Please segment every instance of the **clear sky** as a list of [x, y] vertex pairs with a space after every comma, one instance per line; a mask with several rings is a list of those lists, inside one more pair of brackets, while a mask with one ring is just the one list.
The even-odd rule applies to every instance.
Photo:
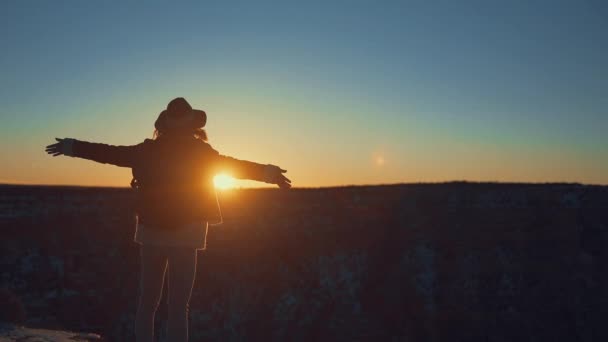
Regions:
[[131, 170], [65, 157], [51, 158], [43, 150], [56, 136], [116, 144], [135, 144], [152, 135], [154, 120], [170, 99], [183, 95], [194, 107], [207, 110], [209, 142], [223, 154], [264, 163], [273, 163], [288, 169], [295, 186], [318, 186], [459, 180], [484, 181], [560, 181], [608, 184], [608, 4], [603, 0], [419, 1], [199, 1], [194, 3], [123, 1], [0, 1], [0, 182], [128, 186]]

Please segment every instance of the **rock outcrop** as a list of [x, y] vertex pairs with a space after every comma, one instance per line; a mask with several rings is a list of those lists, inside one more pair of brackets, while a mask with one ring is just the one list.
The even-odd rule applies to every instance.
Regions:
[[35, 329], [7, 324], [0, 323], [0, 342], [8, 341], [29, 342], [72, 342], [76, 341], [87, 342], [102, 342], [101, 336], [96, 334], [71, 332], [45, 329]]

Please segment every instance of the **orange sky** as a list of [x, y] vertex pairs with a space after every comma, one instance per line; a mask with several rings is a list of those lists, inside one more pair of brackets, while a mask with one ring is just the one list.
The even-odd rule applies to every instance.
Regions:
[[[170, 99], [180, 96], [209, 114], [207, 129], [211, 145], [221, 153], [245, 160], [276, 164], [286, 169], [295, 186], [305, 187], [461, 180], [517, 182], [572, 182], [608, 184], [608, 114], [608, 50], [606, 21], [582, 2], [557, 2], [545, 0], [533, 2], [504, 2], [489, 4], [447, 1], [431, 2], [357, 2], [345, 7], [338, 2], [309, 1], [275, 4], [248, 2], [241, 4], [200, 2], [185, 8], [168, 3], [142, 6], [128, 3], [76, 2], [67, 9], [48, 1], [33, 6], [28, 2], [12, 1], [3, 6], [0, 33], [3, 49], [0, 61], [0, 182], [11, 183], [129, 186], [130, 170], [63, 157], [51, 158], [43, 150], [57, 136], [114, 144], [136, 144], [151, 136], [154, 120]], [[235, 186], [253, 186], [246, 182]]]

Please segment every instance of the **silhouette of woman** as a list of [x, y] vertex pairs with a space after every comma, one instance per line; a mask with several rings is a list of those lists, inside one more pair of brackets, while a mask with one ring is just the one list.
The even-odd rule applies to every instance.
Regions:
[[205, 249], [208, 223], [221, 223], [221, 215], [212, 178], [220, 172], [226, 172], [237, 178], [255, 180], [278, 185], [282, 188], [289, 188], [291, 181], [283, 175], [286, 171], [277, 166], [258, 164], [221, 155], [208, 144], [206, 133], [203, 129], [207, 120], [205, 111], [193, 109], [184, 98], [176, 98], [169, 102], [166, 109], [161, 112], [155, 123], [154, 138], [132, 146], [116, 146], [82, 141], [66, 138], [46, 147], [46, 152], [54, 156], [65, 155], [131, 168], [133, 175], [131, 185], [136, 191], [136, 214], [137, 220], [135, 241], [140, 244], [141, 261], [140, 294], [135, 323], [136, 341], [154, 341], [154, 316], [161, 299], [165, 273], [168, 268], [168, 341], [188, 341], [188, 306], [195, 277], [197, 257], [197, 250]]

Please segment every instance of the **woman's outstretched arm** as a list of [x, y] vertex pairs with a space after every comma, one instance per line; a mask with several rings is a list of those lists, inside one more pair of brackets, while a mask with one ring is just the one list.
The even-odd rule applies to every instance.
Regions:
[[227, 156], [221, 155], [215, 150], [211, 148], [215, 166], [216, 172], [225, 172], [236, 178], [254, 180], [277, 185], [282, 188], [291, 188], [291, 180], [282, 174], [288, 171], [277, 166], [269, 164], [259, 164], [254, 162], [242, 160]]
[[130, 146], [116, 146], [98, 143], [86, 142], [68, 138], [62, 139], [56, 138], [57, 142], [46, 147], [46, 152], [53, 156], [63, 155], [91, 160], [101, 163], [110, 164], [123, 167], [132, 167], [135, 159], [136, 151], [140, 148], [142, 144]]

